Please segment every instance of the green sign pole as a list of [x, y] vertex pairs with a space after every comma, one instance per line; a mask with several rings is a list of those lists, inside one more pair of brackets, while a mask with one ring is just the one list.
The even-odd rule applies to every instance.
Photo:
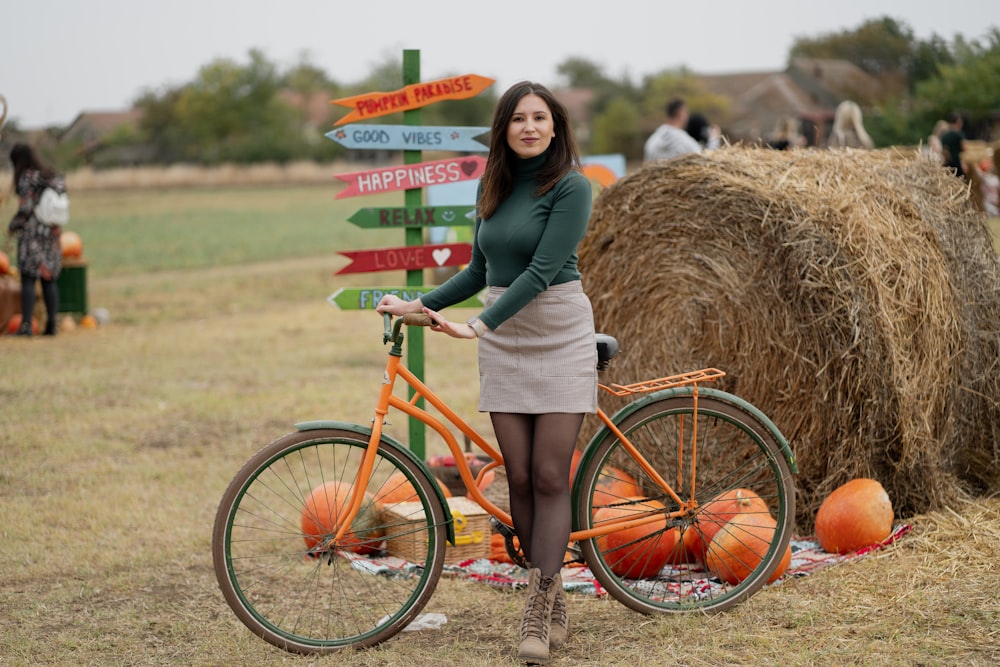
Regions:
[[[409, 327], [407, 334], [407, 353], [409, 357], [408, 366], [417, 377], [423, 379], [425, 375], [424, 352], [424, 329], [420, 327]], [[407, 49], [403, 51], [403, 86], [420, 83], [420, 50]], [[425, 433], [424, 424], [412, 416], [409, 420], [409, 446], [412, 452], [422, 460], [426, 458]], [[421, 227], [412, 228], [408, 226], [405, 230], [405, 246], [419, 246], [423, 244], [423, 231]], [[423, 193], [421, 188], [405, 190], [405, 205], [410, 208], [416, 208], [423, 205]], [[404, 126], [421, 126], [421, 112], [419, 108], [404, 111]], [[418, 287], [423, 284], [423, 269], [406, 271], [406, 286]], [[404, 150], [404, 164], [418, 164], [422, 158], [422, 150]], [[420, 398], [416, 406], [423, 408], [425, 402]], [[410, 395], [411, 400], [414, 392], [411, 388]]]

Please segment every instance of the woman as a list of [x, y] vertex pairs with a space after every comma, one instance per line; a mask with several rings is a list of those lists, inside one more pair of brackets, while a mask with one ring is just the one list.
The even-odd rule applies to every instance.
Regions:
[[[595, 328], [590, 301], [583, 291], [577, 266], [577, 249], [589, 221], [592, 199], [589, 181], [582, 174], [565, 107], [540, 83], [522, 82], [511, 87], [500, 99], [493, 119], [488, 160], [479, 190], [472, 257], [468, 267], [422, 298], [408, 302], [391, 295], [383, 297], [375, 310], [396, 315], [424, 311], [436, 324], [430, 328], [459, 339], [479, 339], [480, 410], [489, 412], [507, 473], [513, 525], [530, 566], [528, 595], [522, 622], [518, 657], [528, 662], [547, 662], [550, 646], [557, 647], [564, 642], [569, 623], [560, 575], [571, 523], [569, 476], [571, 458], [584, 415], [596, 411], [597, 392]], [[452, 323], [437, 311], [472, 296], [488, 285], [484, 311], [466, 323]]]
[[18, 143], [13, 146], [10, 157], [14, 170], [15, 191], [19, 197], [19, 207], [9, 224], [8, 232], [12, 235], [18, 235], [17, 263], [21, 278], [21, 305], [22, 321], [16, 335], [33, 335], [32, 322], [36, 297], [35, 287], [36, 281], [41, 280], [43, 298], [47, 313], [44, 335], [55, 335], [59, 304], [57, 279], [61, 270], [60, 226], [45, 224], [35, 214], [35, 208], [45, 188], [51, 186], [59, 192], [66, 192], [64, 179], [42, 161], [34, 150], [28, 144]]
[[829, 142], [830, 147], [846, 147], [870, 149], [874, 148], [874, 143], [864, 128], [862, 112], [858, 104], [850, 100], [845, 100], [839, 104], [836, 110]]

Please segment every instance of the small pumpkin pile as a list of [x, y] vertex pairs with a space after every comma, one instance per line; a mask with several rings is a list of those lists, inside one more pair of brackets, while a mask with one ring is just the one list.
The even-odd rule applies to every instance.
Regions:
[[[387, 478], [374, 493], [365, 493], [359, 512], [352, 525], [350, 533], [344, 536], [343, 548], [362, 555], [370, 555], [379, 551], [384, 537], [382, 514], [384, 506], [416, 501], [418, 497], [415, 488], [401, 471], [396, 471]], [[347, 507], [353, 488], [352, 483], [332, 481], [316, 486], [306, 498], [301, 513], [301, 530], [307, 549], [313, 549], [334, 533], [340, 513]], [[453, 496], [446, 486], [436, 480], [446, 498]]]
[[[713, 575], [728, 583], [733, 584], [741, 582], [759, 565], [770, 546], [775, 533], [777, 524], [766, 502], [750, 489], [738, 488], [723, 492], [702, 505], [698, 513], [696, 525], [684, 532], [681, 545], [681, 558], [686, 562], [702, 563]], [[768, 579], [768, 583], [775, 581], [787, 570], [791, 560], [791, 550], [788, 546], [777, 568]]]
[[866, 478], [856, 478], [837, 488], [824, 499], [817, 512], [815, 522], [816, 536], [822, 549], [829, 553], [846, 554], [881, 543], [891, 534], [894, 514], [891, 502], [883, 486], [877, 480]]
[[[701, 506], [695, 524], [682, 531], [678, 526], [667, 530], [666, 520], [653, 522], [598, 538], [598, 544], [614, 573], [631, 578], [653, 577], [668, 564], [702, 564], [719, 579], [731, 584], [742, 582], [758, 566], [770, 547], [776, 528], [776, 522], [765, 501], [750, 489], [738, 488], [721, 493]], [[638, 512], [666, 508], [654, 501], [644, 501], [631, 506], [604, 508], [595, 513], [595, 523], [627, 510]], [[613, 556], [615, 550], [631, 544], [642, 544], [643, 537], [658, 534], [658, 538], [647, 547], [632, 549], [633, 555]], [[787, 570], [791, 560], [791, 549], [787, 546], [782, 561], [767, 582], [773, 582]], [[638, 558], [644, 563], [639, 567]]]

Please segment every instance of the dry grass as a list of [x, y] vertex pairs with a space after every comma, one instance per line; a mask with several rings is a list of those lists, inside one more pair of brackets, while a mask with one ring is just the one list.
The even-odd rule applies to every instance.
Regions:
[[[110, 327], [29, 341], [0, 337], [4, 381], [0, 386], [0, 581], [0, 665], [185, 665], [342, 664], [393, 667], [417, 665], [491, 666], [510, 664], [521, 597], [471, 583], [445, 581], [427, 609], [448, 615], [442, 630], [407, 633], [373, 650], [326, 658], [292, 657], [252, 636], [228, 609], [215, 583], [210, 554], [210, 532], [216, 506], [230, 477], [252, 452], [302, 419], [330, 416], [365, 422], [371, 408], [360, 387], [376, 387], [384, 352], [371, 314], [337, 312], [322, 300], [331, 291], [331, 256], [213, 269], [92, 279], [91, 296], [118, 316]], [[912, 518], [916, 530], [882, 553], [769, 588], [734, 610], [718, 616], [642, 617], [611, 600], [571, 595], [574, 632], [555, 665], [720, 665], [724, 664], [993, 665], [1000, 659], [1000, 596], [996, 585], [1000, 555], [1000, 499], [982, 499]], [[474, 347], [429, 335], [430, 381], [465, 413], [474, 415]], [[394, 435], [405, 439], [405, 423], [396, 422]], [[479, 415], [475, 425], [489, 429]]]

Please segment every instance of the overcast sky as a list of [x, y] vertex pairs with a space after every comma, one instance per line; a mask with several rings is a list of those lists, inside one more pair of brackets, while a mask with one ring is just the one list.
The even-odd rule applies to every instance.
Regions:
[[716, 73], [782, 70], [794, 38], [856, 28], [867, 19], [889, 16], [907, 24], [920, 39], [936, 34], [950, 41], [956, 35], [979, 40], [1000, 23], [1000, 7], [995, 0], [836, 0], [827, 2], [722, 0], [680, 3], [669, 0], [534, 0], [527, 2], [432, 0], [50, 0], [43, 2], [5, 2], [0, 19], [0, 94], [7, 98], [9, 114], [27, 128], [69, 123], [79, 112], [127, 109], [142, 92], [182, 84], [196, 78], [199, 68], [220, 57], [246, 64], [248, 49], [258, 48], [284, 71], [304, 55], [339, 83], [355, 83], [386, 58], [401, 57], [403, 49], [420, 49], [423, 80], [469, 72], [495, 78], [500, 91], [518, 80], [531, 79], [555, 86], [555, 67], [569, 56], [584, 57], [603, 65], [608, 76], [628, 74], [637, 82], [643, 75], [684, 65], [698, 73]]

